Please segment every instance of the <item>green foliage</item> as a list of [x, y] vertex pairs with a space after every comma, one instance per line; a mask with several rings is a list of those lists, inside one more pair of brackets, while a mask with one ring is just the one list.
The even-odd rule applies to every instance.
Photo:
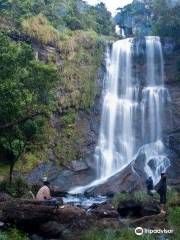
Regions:
[[174, 190], [168, 190], [167, 195], [168, 202], [167, 202], [169, 206], [178, 206], [180, 203], [180, 193]]
[[142, 191], [135, 191], [135, 192], [130, 194], [125, 192], [121, 192], [116, 194], [113, 199], [113, 204], [116, 208], [117, 207], [119, 203], [130, 200], [133, 200], [137, 202], [150, 202], [155, 200], [159, 200], [159, 195], [156, 193], [153, 194], [153, 197], [150, 196], [146, 193], [148, 192]]
[[[5, 0], [0, 2], [0, 25], [8, 34], [12, 31], [18, 33], [20, 37], [23, 34], [30, 36], [33, 42], [39, 46], [49, 45], [54, 47], [53, 52], [48, 52], [46, 61], [48, 64], [34, 59], [34, 53], [29, 45], [18, 42], [15, 43], [8, 38], [5, 33], [1, 33], [0, 40], [0, 66], [1, 70], [0, 83], [0, 114], [0, 128], [7, 123], [11, 126], [1, 130], [0, 137], [0, 145], [3, 153], [0, 159], [10, 165], [10, 175], [12, 175], [12, 170], [18, 159], [23, 160], [22, 164], [17, 163], [17, 169], [30, 169], [34, 166], [36, 161], [46, 160], [49, 146], [57, 135], [51, 128], [47, 118], [52, 112], [58, 110], [66, 115], [61, 119], [62, 129], [58, 137], [62, 140], [57, 143], [56, 149], [57, 157], [64, 162], [80, 157], [79, 146], [82, 138], [74, 126], [74, 122], [78, 109], [88, 110], [94, 103], [96, 92], [96, 74], [101, 62], [104, 49], [105, 36], [114, 34], [114, 27], [111, 16], [103, 3], [93, 7], [81, 0], [54, 0], [50, 1], [40, 0]], [[58, 89], [59, 96], [56, 103], [54, 99], [57, 95], [53, 88]], [[55, 64], [58, 56], [59, 62], [57, 68]], [[106, 35], [102, 37], [98, 34]], [[42, 156], [39, 156], [40, 151]]]
[[174, 229], [174, 233], [169, 236], [169, 239], [172, 240], [179, 240], [180, 238], [180, 231], [179, 226], [178, 228]]
[[4, 179], [4, 175], [5, 177], [8, 176], [9, 172], [9, 166], [6, 164], [2, 162], [0, 162], [0, 173], [1, 179]]
[[128, 36], [134, 35], [138, 36], [142, 36], [149, 35], [151, 32], [151, 4], [149, 5], [144, 3], [141, 1], [133, 1], [132, 3], [127, 5], [123, 8], [120, 8], [116, 16], [115, 17], [115, 21], [117, 25], [118, 25], [125, 30], [125, 35]]
[[58, 142], [55, 148], [56, 157], [57, 155], [61, 164], [66, 164], [71, 161], [79, 158], [79, 152], [77, 147], [78, 143], [80, 137], [78, 131], [75, 126], [76, 114], [77, 114], [75, 110], [71, 109], [69, 109], [69, 111], [61, 117], [60, 122], [63, 127], [61, 131], [58, 136], [59, 141]]
[[4, 0], [0, 2], [1, 10], [1, 11], [3, 15], [10, 17], [15, 20], [19, 19], [23, 16], [29, 16], [30, 12], [30, 9], [32, 9], [32, 6], [35, 1], [33, 0], [23, 0], [25, 1], [17, 0]]
[[86, 232], [84, 236], [83, 235], [82, 240], [126, 240], [124, 239], [133, 240], [154, 240], [154, 237], [150, 235], [137, 236], [134, 231], [133, 229], [123, 229], [119, 230], [109, 229], [97, 230], [99, 229], [91, 229], [90, 231]]
[[[7, 16], [11, 18], [16, 21], [18, 25], [23, 21], [23, 26], [27, 33], [37, 36], [38, 32], [38, 37], [44, 40], [48, 37], [52, 32], [55, 38], [56, 34], [53, 29], [42, 15], [46, 16], [52, 25], [57, 29], [61, 31], [65, 28], [68, 28], [72, 30], [82, 30], [92, 29], [98, 33], [106, 35], [111, 35], [114, 31], [114, 26], [112, 21], [111, 14], [107, 10], [103, 3], [98, 4], [98, 5], [93, 7], [81, 0], [54, 0], [50, 1], [40, 0], [4, 0], [0, 6], [0, 10], [4, 16]], [[48, 31], [48, 36], [43, 33], [43, 29]], [[37, 27], [40, 26], [40, 29]]]
[[6, 154], [10, 157], [6, 157], [10, 166], [10, 175], [12, 175], [12, 171], [15, 163], [26, 150], [26, 149], [32, 142], [35, 143], [37, 133], [42, 126], [43, 121], [41, 121], [41, 125], [38, 125], [36, 121], [37, 116], [40, 116], [43, 120], [46, 113], [47, 116], [49, 103], [51, 102], [51, 95], [54, 84], [58, 79], [57, 70], [55, 66], [45, 64], [39, 61], [34, 61], [33, 52], [31, 48], [25, 44], [15, 43], [10, 40], [4, 33], [0, 33], [0, 67], [1, 71], [0, 80], [0, 117], [1, 115], [0, 124], [1, 129], [0, 136], [0, 147], [6, 150]]
[[178, 37], [180, 34], [180, 4], [176, 0], [176, 4], [171, 4], [172, 1], [164, 0], [150, 0], [145, 3], [138, 1], [134, 1], [130, 4], [119, 10], [115, 18], [116, 23], [125, 30], [125, 34], [128, 36], [131, 35], [135, 35], [139, 36], [143, 35], [158, 35], [161, 37], [170, 37], [179, 42]]
[[156, 193], [153, 193], [153, 197], [150, 196], [146, 193], [148, 192], [142, 191], [138, 191], [134, 193], [133, 199], [138, 202], [138, 201], [141, 202], [148, 202], [154, 200], [159, 200], [159, 196], [158, 193], [154, 192]]
[[[42, 150], [40, 150], [42, 153], [41, 155], [38, 151], [38, 147], [36, 146], [34, 150], [32, 146], [31, 148], [31, 152], [26, 152], [28, 153], [23, 154], [23, 156], [20, 161], [16, 163], [15, 170], [22, 173], [26, 173], [29, 172], [39, 164], [42, 160], [42, 157], [45, 161], [46, 159], [43, 153], [43, 152], [43, 148], [40, 149]], [[42, 145], [41, 143], [40, 146]], [[43, 138], [43, 135], [42, 136]]]
[[22, 21], [22, 28], [24, 32], [33, 38], [38, 40], [42, 43], [47, 44], [51, 44], [58, 45], [59, 36], [58, 35], [58, 31], [52, 27], [46, 17], [41, 14], [38, 15], [27, 19], [26, 19]]
[[73, 124], [72, 126], [68, 126], [63, 128], [61, 132], [59, 134], [59, 143], [56, 145], [55, 152], [58, 157], [59, 161], [60, 159], [60, 164], [66, 164], [71, 161], [80, 158], [79, 145], [78, 145], [80, 138], [79, 134], [78, 129], [77, 130]]
[[177, 5], [172, 6], [165, 0], [154, 0], [153, 3], [153, 9], [154, 17], [153, 26], [153, 30], [154, 34], [161, 35], [159, 36], [166, 37], [171, 37], [178, 41], [178, 37], [180, 36], [180, 3], [175, 4]]
[[26, 193], [27, 193], [28, 189], [28, 185], [24, 178], [20, 177], [16, 177], [18, 178], [15, 178], [13, 182], [11, 184], [7, 181], [5, 180], [0, 183], [0, 191], [5, 192], [9, 194], [14, 197], [20, 197]]
[[0, 240], [28, 240], [29, 238], [22, 232], [15, 228], [12, 228], [6, 231], [0, 232]]
[[62, 71], [62, 88], [69, 94], [62, 96], [59, 102], [59, 108], [65, 108], [74, 107], [78, 109], [88, 109], [93, 105], [96, 93], [96, 73], [99, 66], [100, 66], [104, 49], [103, 43], [101, 39], [95, 32], [91, 31], [84, 32], [82, 31], [75, 31], [68, 39], [63, 42], [63, 51], [64, 65]]
[[180, 207], [173, 207], [175, 208], [170, 208], [169, 211], [169, 223], [173, 226], [179, 227], [180, 225]]
[[0, 106], [1, 124], [12, 121], [18, 118], [27, 114], [31, 109], [36, 110], [44, 109], [44, 105], [45, 99], [42, 97], [47, 94], [46, 99], [48, 101], [48, 93], [49, 89], [53, 82], [53, 81], [57, 80], [57, 75], [55, 66], [50, 66], [38, 61], [33, 60], [33, 53], [30, 47], [24, 44], [18, 44], [11, 42], [4, 34], [0, 34], [0, 61], [1, 72], [0, 81], [1, 79], [0, 88], [0, 93], [1, 97]]
[[129, 196], [128, 194], [124, 192], [119, 192], [121, 193], [117, 193], [114, 197], [113, 200], [113, 204], [115, 207], [116, 209], [118, 205], [118, 204], [127, 200], [128, 200]]
[[111, 17], [111, 15], [107, 10], [104, 4], [103, 3], [97, 4], [98, 5], [93, 7], [88, 5], [88, 4], [81, 0], [56, 0], [47, 4], [46, 9], [47, 9], [45, 14], [46, 14], [49, 19], [53, 22], [54, 26], [58, 29], [63, 29], [63, 26], [68, 28], [72, 30], [84, 30], [91, 29], [101, 34], [108, 35], [112, 34], [114, 30], [114, 26]]
[[75, 123], [76, 116], [76, 112], [73, 110], [71, 111], [70, 111], [61, 118], [61, 121], [62, 125], [67, 126], [67, 125], [71, 125]]
[[114, 31], [114, 25], [112, 21], [110, 12], [108, 12], [106, 8], [104, 3], [101, 2], [94, 7], [90, 7], [88, 13], [88, 17], [86, 21], [90, 21], [89, 22], [93, 20], [95, 24], [94, 25], [92, 21], [92, 29], [98, 33], [100, 34], [107, 35], [112, 35]]

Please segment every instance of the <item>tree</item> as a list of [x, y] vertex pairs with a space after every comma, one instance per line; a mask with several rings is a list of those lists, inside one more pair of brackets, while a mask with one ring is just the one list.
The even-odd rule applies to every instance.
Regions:
[[[91, 20], [91, 23], [93, 30], [100, 34], [105, 35], [113, 35], [115, 27], [114, 23], [113, 22], [111, 14], [107, 9], [104, 3], [100, 3], [95, 6], [91, 6], [87, 11], [88, 15], [86, 15], [86, 21], [89, 20]], [[94, 20], [94, 24], [93, 22]], [[91, 27], [90, 25], [89, 27]]]
[[126, 36], [130, 36], [134, 35], [143, 36], [151, 34], [151, 23], [152, 23], [151, 19], [151, 15], [152, 11], [151, 10], [152, 6], [151, 1], [138, 1], [134, 0], [131, 4], [129, 4], [123, 8], [120, 8], [116, 16], [115, 17], [115, 21], [118, 26], [119, 24], [119, 27], [124, 29], [125, 33]]
[[154, 0], [153, 3], [153, 12], [154, 16], [153, 23], [153, 30], [154, 34], [156, 34], [162, 37], [171, 37], [175, 39], [177, 41], [179, 41], [180, 31], [180, 3], [177, 2], [175, 5], [169, 4], [172, 2], [170, 1], [158, 0]]
[[39, 61], [35, 61], [31, 47], [25, 44], [12, 42], [4, 33], [0, 33], [0, 69], [1, 73], [0, 78], [0, 146], [6, 153], [7, 161], [10, 166], [10, 183], [12, 180], [12, 176], [14, 165], [20, 158], [30, 145], [36, 141], [36, 135], [37, 133], [43, 125], [43, 120], [39, 125], [37, 119], [40, 118], [44, 120], [48, 113], [49, 105], [51, 101], [51, 94], [54, 84], [58, 79], [58, 73], [56, 68], [57, 67], [45, 64]]
[[22, 0], [24, 1], [18, 0], [0, 0], [0, 10], [2, 14], [13, 19], [18, 25], [23, 20], [40, 14], [45, 16], [49, 21], [56, 29], [61, 30], [64, 28], [68, 28], [72, 30], [84, 30], [91, 29], [101, 34], [106, 35], [110, 35], [114, 33], [114, 27], [111, 15], [108, 11], [103, 3], [97, 4], [96, 6], [92, 6], [88, 5], [85, 1], [81, 0]]

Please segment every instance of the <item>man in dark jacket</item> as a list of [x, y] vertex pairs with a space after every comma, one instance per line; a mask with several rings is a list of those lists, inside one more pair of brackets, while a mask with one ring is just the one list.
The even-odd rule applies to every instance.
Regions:
[[147, 193], [148, 195], [153, 196], [153, 195], [152, 191], [154, 187], [153, 185], [153, 181], [152, 177], [149, 177], [146, 181]]
[[167, 185], [166, 179], [167, 177], [165, 173], [161, 173], [161, 178], [158, 184], [157, 185], [157, 192], [159, 193], [160, 197], [160, 203], [161, 209], [161, 213], [164, 214], [166, 213], [165, 208], [166, 201]]

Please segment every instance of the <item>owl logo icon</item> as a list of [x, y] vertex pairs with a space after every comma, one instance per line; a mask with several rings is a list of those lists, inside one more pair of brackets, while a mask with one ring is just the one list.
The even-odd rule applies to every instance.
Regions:
[[137, 227], [135, 230], [135, 234], [139, 236], [143, 234], [143, 228], [141, 227]]

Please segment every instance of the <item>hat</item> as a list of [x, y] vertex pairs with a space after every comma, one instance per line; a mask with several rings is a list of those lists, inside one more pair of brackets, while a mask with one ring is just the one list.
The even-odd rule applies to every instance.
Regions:
[[48, 180], [46, 176], [45, 176], [42, 178], [43, 182], [47, 182]]

